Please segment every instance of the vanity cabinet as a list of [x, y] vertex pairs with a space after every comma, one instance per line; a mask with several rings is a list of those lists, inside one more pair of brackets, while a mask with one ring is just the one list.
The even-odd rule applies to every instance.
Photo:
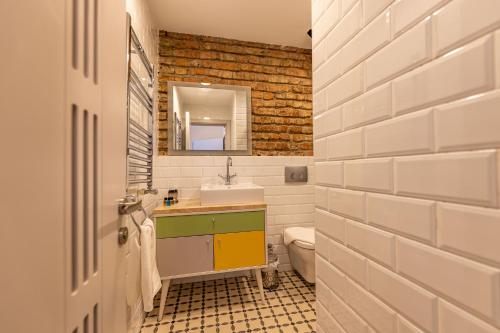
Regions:
[[225, 206], [217, 206], [215, 212], [213, 207], [197, 206], [196, 210], [176, 208], [166, 208], [155, 210], [155, 216], [157, 247], [157, 265], [163, 284], [160, 307], [160, 320], [163, 309], [170, 281], [176, 278], [189, 277], [208, 274], [244, 270], [254, 270], [259, 287], [262, 299], [264, 299], [260, 269], [266, 266], [267, 262], [266, 237], [266, 204], [241, 205], [241, 211], [237, 211], [238, 205]]

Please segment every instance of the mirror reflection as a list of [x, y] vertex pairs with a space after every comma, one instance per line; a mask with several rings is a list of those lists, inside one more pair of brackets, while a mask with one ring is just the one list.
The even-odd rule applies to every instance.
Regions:
[[251, 131], [249, 124], [250, 116], [250, 88], [246, 87], [225, 85], [191, 84], [171, 82], [168, 95], [172, 96], [169, 107], [169, 117], [172, 129], [169, 138], [172, 151], [182, 153], [210, 151], [212, 152], [237, 151], [244, 153], [250, 149]]

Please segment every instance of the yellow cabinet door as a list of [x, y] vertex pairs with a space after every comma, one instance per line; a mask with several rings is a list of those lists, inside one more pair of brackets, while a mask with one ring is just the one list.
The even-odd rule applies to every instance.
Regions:
[[250, 231], [252, 232], [247, 232], [220, 234], [214, 234], [214, 261], [215, 271], [224, 270], [264, 265], [266, 263], [265, 254], [265, 231]]

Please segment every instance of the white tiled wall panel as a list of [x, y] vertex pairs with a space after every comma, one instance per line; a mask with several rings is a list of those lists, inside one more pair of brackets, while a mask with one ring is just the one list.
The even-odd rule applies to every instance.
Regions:
[[[264, 199], [268, 206], [267, 211], [267, 221], [269, 241], [277, 246], [277, 251], [280, 256], [280, 269], [285, 270], [290, 269], [287, 250], [283, 243], [283, 232], [286, 227], [293, 226], [312, 227], [314, 222], [315, 204], [324, 210], [328, 210], [328, 187], [320, 188], [313, 186], [315, 177], [312, 157], [293, 157], [233, 156], [232, 173], [236, 172], [238, 176], [233, 180], [237, 183], [253, 182], [264, 187]], [[223, 181], [217, 175], [224, 174], [225, 170], [227, 157], [223, 156], [161, 156], [154, 159], [154, 187], [159, 189], [161, 197], [166, 196], [169, 188], [178, 188], [180, 200], [198, 200], [200, 196], [199, 189], [201, 185], [219, 183]], [[285, 184], [284, 179], [284, 166], [308, 166], [309, 176], [309, 183]]]
[[440, 299], [439, 304], [439, 332], [448, 333], [468, 333], [472, 332], [477, 333], [498, 333], [499, 330], [485, 323], [464, 311]]
[[403, 157], [395, 159], [395, 193], [403, 195], [435, 198], [447, 201], [461, 202], [489, 206], [497, 205], [496, 160], [496, 153], [492, 151], [479, 151], [477, 152], [464, 152], [413, 157]]
[[392, 192], [393, 185], [392, 182], [392, 159], [388, 158], [384, 158], [380, 159], [369, 159], [349, 161], [344, 162], [344, 172], [345, 186], [348, 188], [363, 190], [382, 192]]
[[321, 256], [326, 260], [329, 260], [329, 239], [321, 233], [317, 231], [315, 233], [315, 249], [317, 254]]
[[363, 90], [363, 65], [359, 65], [359, 66], [353, 69], [346, 73], [338, 79], [330, 84], [326, 89], [327, 106], [330, 108], [335, 106], [342, 102], [347, 100], [360, 94]]
[[355, 280], [362, 285], [367, 285], [367, 262], [366, 258], [347, 248], [341, 245], [336, 242], [332, 241], [330, 244], [329, 257], [331, 263], [336, 266], [344, 272], [350, 277]]
[[323, 112], [326, 111], [327, 107], [327, 103], [326, 92], [325, 90], [320, 91], [314, 95], [313, 104], [313, 112], [315, 115]]
[[318, 328], [320, 333], [322, 332], [327, 333], [345, 333], [345, 331], [344, 330], [336, 320], [334, 320], [332, 316], [328, 310], [324, 308], [324, 307], [321, 303], [317, 303], [316, 312], [316, 314], [317, 318], [321, 319], [321, 323]]
[[332, 292], [322, 281], [318, 279], [316, 282], [315, 288], [316, 294], [316, 301], [320, 303], [327, 309], [329, 308], [330, 304], [331, 296]]
[[[319, 41], [323, 39], [326, 34], [334, 27], [338, 20], [340, 16], [340, 0], [329, 1], [331, 4], [324, 6], [328, 8], [326, 8], [317, 21], [313, 26], [314, 32], [312, 39], [313, 46], [315, 46]], [[327, 1], [323, 1], [326, 3]]]
[[337, 0], [338, 8], [326, 10], [325, 0], [314, 0], [324, 10], [318, 16], [317, 25], [324, 16], [332, 18], [316, 36], [313, 52], [314, 70], [314, 91], [314, 115], [329, 112], [314, 122], [317, 199], [314, 217], [318, 236], [317, 276], [318, 280], [318, 332], [443, 333], [500, 333], [500, 120], [500, 1], [493, 0]]
[[346, 242], [349, 247], [353, 248], [362, 253], [389, 267], [393, 268], [395, 264], [394, 242], [395, 238], [393, 234], [371, 227], [365, 225], [361, 223], [352, 221], [347, 221], [346, 228]]
[[371, 23], [367, 26], [340, 50], [342, 66], [343, 70], [348, 70], [370, 55], [375, 50], [382, 46], [390, 40], [390, 12], [385, 12], [378, 17]]
[[437, 297], [424, 289], [410, 282], [396, 274], [378, 265], [371, 263], [369, 266], [370, 286], [370, 290], [375, 294], [395, 308], [404, 315], [420, 325], [424, 330], [435, 333], [437, 324]]
[[398, 261], [398, 272], [438, 292], [468, 308], [477, 312], [498, 324], [500, 317], [500, 297], [498, 289], [500, 281], [500, 270], [466, 260], [452, 254], [444, 253], [432, 247], [408, 240], [398, 239], [397, 243]]
[[[312, 69], [315, 70], [322, 64], [323, 64], [326, 58], [326, 41], [323, 41], [317, 45], [315, 49], [315, 53], [318, 55], [313, 59], [312, 64]], [[314, 79], [317, 80], [317, 78]]]
[[318, 162], [315, 168], [316, 184], [320, 184], [339, 187], [342, 187], [344, 183], [343, 166], [343, 162]]
[[341, 3], [342, 14], [343, 16], [351, 9], [353, 5], [357, 3], [358, 0], [342, 0]]
[[437, 236], [438, 246], [447, 249], [473, 257], [474, 259], [492, 261], [499, 265], [500, 263], [500, 243], [497, 236], [500, 235], [500, 211], [496, 209], [491, 209], [444, 203], [440, 203], [437, 210], [438, 230]]
[[392, 99], [391, 97], [392, 89], [390, 84], [386, 84], [370, 91], [355, 99], [343, 105], [343, 125], [344, 129], [348, 129], [362, 125], [386, 119], [392, 116]]
[[444, 102], [490, 89], [494, 87], [493, 44], [493, 39], [489, 36], [446, 55], [403, 76], [395, 79], [393, 83], [394, 93], [393, 103], [396, 113], [406, 112], [429, 105]]
[[350, 131], [344, 132], [340, 134], [334, 135], [327, 138], [327, 155], [328, 159], [335, 160], [351, 158], [358, 158], [363, 156], [364, 152], [364, 144], [363, 129], [355, 129]]
[[329, 188], [325, 187], [316, 186], [315, 191], [315, 203], [317, 208], [328, 209], [328, 189]]
[[316, 209], [315, 216], [315, 223], [316, 229], [332, 239], [334, 239], [340, 242], [344, 242], [345, 238], [345, 219], [334, 214], [324, 211], [320, 209]]
[[336, 79], [341, 75], [342, 71], [339, 55], [338, 53], [329, 59], [320, 67], [322, 71], [318, 71], [318, 75], [314, 77], [314, 85], [316, 90], [324, 87]]
[[381, 0], [377, 1], [369, 0], [363, 0], [363, 12], [364, 20], [365, 24], [369, 22], [380, 13], [390, 4], [395, 0]]
[[346, 289], [346, 276], [332, 265], [328, 261], [317, 255], [316, 258], [316, 269], [317, 277], [321, 280], [323, 280], [328, 287], [336, 292], [336, 294], [343, 298], [345, 297]]
[[333, 293], [331, 293], [330, 303], [328, 308], [340, 325], [340, 326], [344, 328], [346, 332], [361, 333], [369, 333], [369, 327], [367, 323], [358, 315], [343, 301], [339, 298]]
[[320, 139], [314, 140], [314, 159], [317, 160], [326, 160], [327, 158], [327, 138], [324, 138]]
[[314, 133], [314, 137], [322, 137], [342, 131], [342, 109], [339, 107], [327, 111], [315, 117], [314, 118], [314, 127], [317, 129]]
[[492, 30], [500, 25], [500, 2], [496, 0], [483, 0], [479, 1], [461, 0], [456, 0], [449, 3], [433, 15], [432, 19], [434, 23], [435, 52], [440, 54], [444, 53], [453, 47], [462, 44], [483, 33]]
[[500, 146], [500, 132], [498, 126], [500, 122], [500, 112], [498, 112], [498, 105], [500, 105], [500, 90], [490, 92], [471, 97], [444, 105], [436, 108], [435, 112], [436, 142], [437, 151], [464, 150], [481, 148], [496, 147]]
[[321, 17], [332, 1], [333, 0], [314, 0], [316, 1], [312, 1], [312, 22], [313, 24], [317, 22], [320, 17]]
[[347, 190], [339, 189], [333, 189], [333, 188], [329, 190], [329, 209], [337, 214], [346, 216], [355, 219], [359, 220], [363, 220], [365, 214], [364, 210], [365, 204], [365, 195], [363, 192]]
[[396, 312], [391, 309], [365, 289], [350, 279], [347, 279], [346, 286], [347, 289], [345, 298], [348, 304], [353, 308], [375, 329], [379, 332], [396, 333]]
[[359, 1], [350, 12], [343, 18], [342, 22], [333, 29], [330, 33], [325, 40], [326, 46], [326, 55], [329, 57], [333, 55], [337, 51], [351, 38], [361, 29], [362, 25], [362, 9], [361, 4]]
[[377, 156], [406, 155], [418, 153], [425, 153], [432, 152], [434, 147], [433, 140], [432, 113], [428, 110], [417, 112], [404, 116], [377, 123], [366, 127], [366, 151], [368, 156]]
[[423, 331], [414, 326], [414, 325], [407, 320], [400, 316], [398, 316], [398, 324], [397, 322], [398, 328], [398, 333], [423, 333]]
[[409, 198], [405, 198], [388, 195], [368, 194], [366, 198], [366, 221], [379, 227], [389, 229], [396, 233], [401, 233], [411, 237], [415, 237], [426, 242], [433, 242], [436, 226], [435, 219], [435, 203], [431, 201]]
[[[431, 22], [429, 17], [395, 40], [389, 45], [369, 58], [366, 63], [366, 83], [367, 87], [371, 87], [382, 81], [395, 76], [416, 66], [430, 59], [431, 53], [430, 37], [431, 27]], [[389, 63], [387, 59], [393, 59]]]
[[391, 8], [393, 14], [392, 29], [394, 34], [396, 35], [409, 28], [426, 16], [431, 14], [444, 4], [450, 0], [421, 0], [417, 1], [411, 0], [397, 0]]

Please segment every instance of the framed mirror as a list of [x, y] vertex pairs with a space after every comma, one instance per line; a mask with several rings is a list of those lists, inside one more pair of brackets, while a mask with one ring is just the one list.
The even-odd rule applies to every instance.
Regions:
[[252, 148], [251, 105], [251, 88], [243, 86], [225, 85], [202, 83], [192, 83], [172, 81], [168, 83], [169, 104], [168, 109], [168, 142], [170, 155], [251, 155]]

